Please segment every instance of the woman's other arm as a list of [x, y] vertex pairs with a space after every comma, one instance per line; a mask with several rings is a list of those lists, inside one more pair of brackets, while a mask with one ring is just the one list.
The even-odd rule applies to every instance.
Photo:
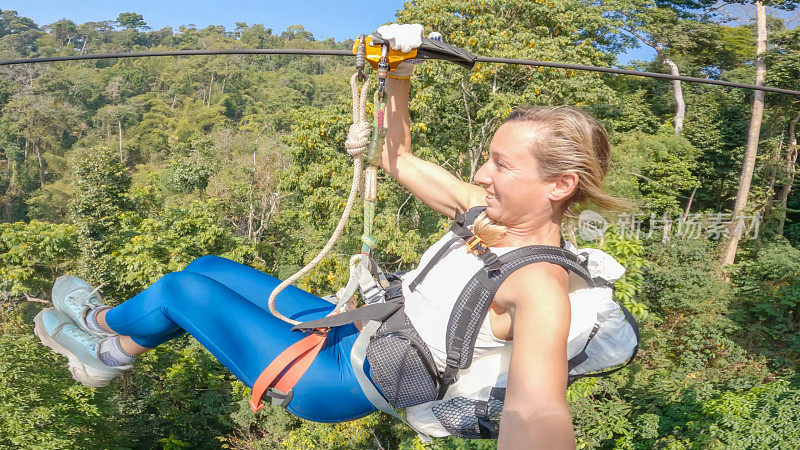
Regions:
[[570, 322], [570, 305], [566, 290], [568, 275], [562, 268], [546, 263], [528, 265], [513, 274], [503, 283], [503, 297], [513, 299], [513, 347], [505, 402], [501, 420], [498, 448], [503, 449], [525, 448], [554, 450], [575, 448], [574, 432], [566, 398], [567, 366], [566, 347]]
[[457, 208], [464, 212], [470, 207], [485, 204], [485, 193], [483, 188], [463, 181], [439, 166], [414, 156], [411, 151], [410, 119], [409, 112], [409, 95], [410, 81], [406, 79], [399, 79], [388, 77], [387, 82], [387, 121], [388, 127], [380, 165], [407, 190], [431, 208], [453, 219]]

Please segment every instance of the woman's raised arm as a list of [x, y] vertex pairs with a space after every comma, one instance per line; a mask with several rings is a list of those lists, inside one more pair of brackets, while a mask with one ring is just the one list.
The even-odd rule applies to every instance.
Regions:
[[387, 98], [387, 123], [388, 127], [380, 165], [407, 190], [431, 208], [451, 218], [455, 216], [456, 207], [465, 212], [469, 207], [485, 203], [485, 190], [479, 186], [462, 181], [438, 165], [423, 160], [413, 155], [411, 151], [410, 119], [409, 112], [409, 96], [410, 80], [389, 77], [386, 84]]
[[566, 399], [566, 390], [568, 367], [566, 349], [570, 323], [570, 305], [565, 288], [568, 283], [568, 273], [561, 268], [547, 263], [537, 263], [522, 268], [512, 274], [503, 284], [498, 294], [509, 300], [506, 306], [513, 310], [513, 348], [509, 371], [506, 397], [500, 424], [499, 449], [514, 449], [521, 448], [558, 450], [575, 448], [574, 432]]

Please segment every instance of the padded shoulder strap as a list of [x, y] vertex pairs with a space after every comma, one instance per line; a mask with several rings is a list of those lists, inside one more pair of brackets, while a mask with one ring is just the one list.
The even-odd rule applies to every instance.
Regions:
[[501, 266], [499, 270], [489, 270], [485, 267], [470, 280], [459, 296], [448, 323], [446, 338], [446, 368], [442, 376], [443, 388], [440, 392], [440, 398], [444, 395], [447, 386], [454, 381], [458, 370], [467, 368], [471, 365], [475, 344], [481, 325], [485, 319], [490, 305], [497, 291], [504, 280], [515, 271], [524, 266], [539, 262], [547, 262], [558, 265], [581, 276], [591, 287], [597, 286], [603, 279], [593, 279], [587, 269], [579, 263], [576, 256], [565, 248], [549, 246], [527, 246], [500, 256]]
[[472, 225], [480, 214], [486, 209], [486, 206], [477, 206], [472, 208], [471, 208], [465, 212], [463, 216], [465, 225]]
[[599, 277], [592, 277], [585, 265], [579, 261], [578, 257], [570, 251], [562, 247], [558, 247], [542, 245], [534, 245], [521, 248], [508, 253], [501, 260], [506, 258], [510, 261], [504, 264], [510, 264], [510, 272], [499, 282], [502, 282], [510, 273], [524, 266], [537, 262], [549, 262], [561, 266], [567, 270], [575, 273], [585, 280], [590, 287], [595, 287], [608, 282]]
[[492, 271], [484, 269], [475, 274], [462, 291], [457, 300], [448, 324], [446, 341], [449, 365], [451, 357], [458, 353], [458, 367], [462, 369], [469, 367], [478, 332], [496, 292], [507, 277], [520, 268], [538, 262], [547, 262], [558, 265], [581, 276], [593, 288], [596, 284], [587, 269], [577, 262], [577, 257], [572, 253], [562, 248], [550, 246], [527, 246], [500, 256], [501, 266], [500, 270]]

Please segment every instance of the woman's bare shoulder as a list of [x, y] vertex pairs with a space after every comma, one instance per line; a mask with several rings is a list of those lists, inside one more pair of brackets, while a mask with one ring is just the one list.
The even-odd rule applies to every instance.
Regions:
[[523, 303], [527, 306], [532, 306], [540, 303], [547, 304], [558, 303], [565, 304], [564, 300], [568, 298], [568, 272], [563, 268], [554, 264], [543, 262], [528, 265], [518, 269], [505, 280], [498, 291], [494, 302], [505, 309], [516, 309]]

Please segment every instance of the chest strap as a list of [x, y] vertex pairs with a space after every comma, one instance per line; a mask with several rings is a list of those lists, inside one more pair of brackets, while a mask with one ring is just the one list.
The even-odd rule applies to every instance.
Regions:
[[472, 208], [463, 214], [457, 209], [453, 225], [448, 230], [456, 235], [445, 243], [408, 286], [411, 291], [414, 291], [418, 285], [422, 282], [435, 265], [440, 261], [451, 248], [454, 242], [462, 240], [466, 243], [468, 251], [474, 254], [484, 262], [484, 266], [494, 270], [499, 270], [499, 260], [496, 254], [492, 252], [488, 246], [468, 228], [486, 208], [481, 206]]

